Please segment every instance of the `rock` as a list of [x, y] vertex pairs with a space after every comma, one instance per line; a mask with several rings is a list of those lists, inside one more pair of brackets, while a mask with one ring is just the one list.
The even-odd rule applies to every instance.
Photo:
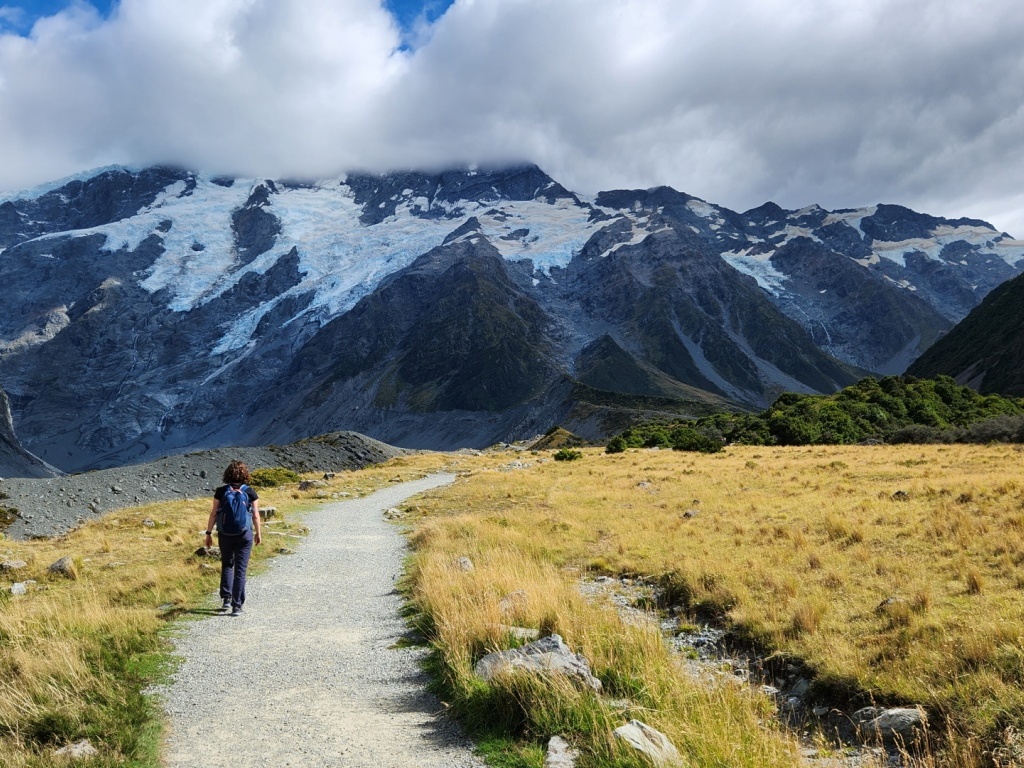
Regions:
[[98, 755], [99, 751], [94, 747], [88, 739], [84, 739], [80, 741], [64, 747], [54, 752], [55, 756], [68, 757], [75, 759], [82, 759], [92, 757]]
[[683, 513], [682, 517], [685, 518], [690, 519], [695, 517], [699, 514], [699, 510], [695, 509], [689, 509]]
[[265, 519], [269, 519], [277, 517], [278, 512], [277, 508], [272, 506], [260, 509], [260, 514], [261, 518]]
[[557, 735], [551, 737], [548, 743], [543, 768], [574, 768], [576, 764], [579, 754], [578, 750], [573, 749], [567, 741], [562, 737]]
[[0, 571], [10, 571], [19, 570], [27, 567], [27, 563], [22, 560], [10, 560], [6, 561], [0, 562]]
[[638, 720], [632, 720], [628, 724], [615, 729], [613, 736], [650, 758], [654, 764], [659, 766], [670, 765], [682, 765], [681, 757], [677, 749], [664, 734]]
[[201, 563], [199, 567], [201, 572], [218, 572], [221, 570], [217, 567], [206, 563]]
[[518, 608], [524, 606], [528, 603], [529, 599], [528, 593], [524, 590], [517, 590], [510, 593], [499, 600], [499, 609], [505, 614], [509, 614], [513, 612]]
[[156, 522], [149, 518], [147, 518], [142, 521], [142, 526], [150, 528], [156, 527]]
[[194, 551], [194, 555], [198, 557], [215, 558], [220, 559], [221, 555], [219, 547], [207, 547], [203, 546]]
[[48, 572], [70, 579], [77, 579], [77, 572], [70, 556], [63, 556], [48, 567]]
[[208, 474], [206, 470], [201, 470], [199, 473], [199, 477], [202, 479], [206, 479], [208, 476]]
[[499, 625], [499, 629], [504, 633], [513, 637], [519, 640], [523, 640], [529, 642], [539, 639], [540, 635], [540, 629], [506, 625]]
[[899, 502], [905, 502], [910, 500], [910, 497], [908, 493], [902, 490], [898, 490], [891, 495], [891, 500]]
[[123, 489], [119, 486], [115, 485], [110, 487], [110, 491], [115, 494], [119, 494], [123, 493]]
[[461, 571], [468, 572], [472, 572], [474, 569], [474, 565], [471, 559], [467, 556], [463, 556], [458, 559], [457, 564]]
[[125, 566], [126, 562], [112, 561], [103, 566], [106, 569], [113, 569]]
[[588, 662], [583, 656], [572, 653], [559, 635], [553, 634], [519, 648], [491, 653], [479, 660], [474, 669], [475, 673], [489, 682], [497, 675], [512, 670], [520, 670], [542, 675], [563, 675], [578, 685], [599, 692], [602, 686], [601, 682], [592, 675]]
[[799, 678], [790, 691], [790, 695], [796, 697], [804, 698], [810, 687], [810, 682], [805, 678]]
[[329, 481], [334, 480], [336, 476], [334, 472], [325, 472], [323, 476], [323, 480], [325, 481]]
[[312, 480], [304, 480], [299, 482], [298, 486], [298, 490], [303, 492], [321, 488], [325, 486], [324, 481]]
[[927, 715], [921, 707], [907, 708], [889, 708], [867, 707], [856, 711], [853, 715], [853, 720], [858, 726], [860, 733], [867, 737], [875, 736], [887, 742], [894, 743], [904, 746], [911, 746], [922, 736], [927, 727]]
[[19, 596], [24, 595], [27, 593], [28, 582], [16, 582], [11, 585], [10, 590], [11, 594], [15, 596]]
[[875, 613], [880, 615], [886, 613], [895, 606], [908, 604], [907, 600], [901, 597], [893, 596], [882, 601], [875, 609]]
[[403, 512], [397, 508], [392, 507], [388, 509], [383, 513], [385, 519], [390, 520], [394, 520], [399, 519], [403, 516]]

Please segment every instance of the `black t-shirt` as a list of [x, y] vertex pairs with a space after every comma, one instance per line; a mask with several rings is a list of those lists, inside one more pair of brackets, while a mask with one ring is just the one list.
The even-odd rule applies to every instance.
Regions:
[[[224, 485], [217, 488], [214, 493], [214, 499], [219, 502], [223, 501], [226, 490], [228, 486]], [[259, 498], [257, 493], [252, 487], [246, 486], [246, 492], [250, 502], [250, 506]], [[236, 488], [241, 486], [235, 485]]]

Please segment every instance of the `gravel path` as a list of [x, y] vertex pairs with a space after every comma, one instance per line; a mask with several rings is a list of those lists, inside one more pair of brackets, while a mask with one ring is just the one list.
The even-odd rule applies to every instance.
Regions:
[[282, 766], [366, 768], [479, 768], [482, 764], [454, 725], [440, 714], [441, 704], [424, 690], [426, 680], [418, 665], [424, 650], [393, 647], [406, 630], [399, 613], [401, 602], [394, 589], [407, 550], [403, 538], [382, 516], [382, 511], [413, 495], [454, 481], [454, 475], [437, 475], [382, 490], [368, 497], [324, 506], [305, 517], [310, 533], [295, 555], [278, 557], [267, 572], [249, 580], [245, 613], [239, 618], [218, 616], [188, 624], [175, 646], [184, 660], [172, 683], [161, 692], [171, 725], [165, 760], [169, 768]]

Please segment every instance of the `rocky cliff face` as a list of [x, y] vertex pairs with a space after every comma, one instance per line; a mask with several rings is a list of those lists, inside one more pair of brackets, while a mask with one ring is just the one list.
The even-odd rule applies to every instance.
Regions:
[[571, 193], [532, 165], [513, 169], [362, 175], [315, 183], [212, 178], [175, 168], [111, 169], [0, 199], [0, 263], [8, 309], [0, 318], [0, 385], [7, 389], [26, 447], [67, 471], [119, 463], [181, 450], [268, 439], [279, 441], [346, 427], [404, 445], [441, 447], [492, 442], [542, 430], [569, 414], [582, 391], [618, 402], [670, 403], [676, 412], [766, 405], [780, 390], [830, 391], [867, 372], [898, 373], [997, 284], [1021, 271], [1024, 245], [978, 221], [937, 219], [890, 205], [852, 211], [785, 211], [771, 204], [739, 214], [667, 188], [602, 193], [590, 202]]
[[944, 337], [926, 351], [910, 368], [908, 373], [921, 377], [945, 374], [981, 392], [1024, 397], [1024, 275], [1007, 282], [991, 292], [973, 311]]
[[54, 477], [61, 474], [56, 468], [52, 467], [26, 451], [15, 436], [9, 402], [5, 393], [0, 389], [0, 477], [18, 477], [39, 478]]

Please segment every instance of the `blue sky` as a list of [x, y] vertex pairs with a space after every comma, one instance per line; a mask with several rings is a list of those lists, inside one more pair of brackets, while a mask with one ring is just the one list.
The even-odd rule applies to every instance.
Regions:
[[21, 189], [108, 164], [174, 163], [206, 172], [288, 178], [325, 178], [350, 170], [429, 169], [480, 164], [533, 161], [568, 188], [585, 195], [602, 190], [667, 185], [737, 211], [772, 201], [791, 209], [817, 203], [830, 209], [896, 202], [937, 216], [982, 218], [1024, 238], [1024, 8], [1020, 0], [666, 0], [0, 0], [0, 192]]
[[[0, 0], [0, 30], [12, 31], [21, 34], [27, 34], [35, 21], [44, 16], [50, 16], [62, 10], [71, 4], [68, 0]], [[396, 19], [404, 32], [410, 33], [421, 19], [429, 24], [439, 19], [455, 0], [385, 0], [385, 5]], [[97, 9], [103, 17], [108, 17], [117, 0], [88, 0], [88, 3]]]

